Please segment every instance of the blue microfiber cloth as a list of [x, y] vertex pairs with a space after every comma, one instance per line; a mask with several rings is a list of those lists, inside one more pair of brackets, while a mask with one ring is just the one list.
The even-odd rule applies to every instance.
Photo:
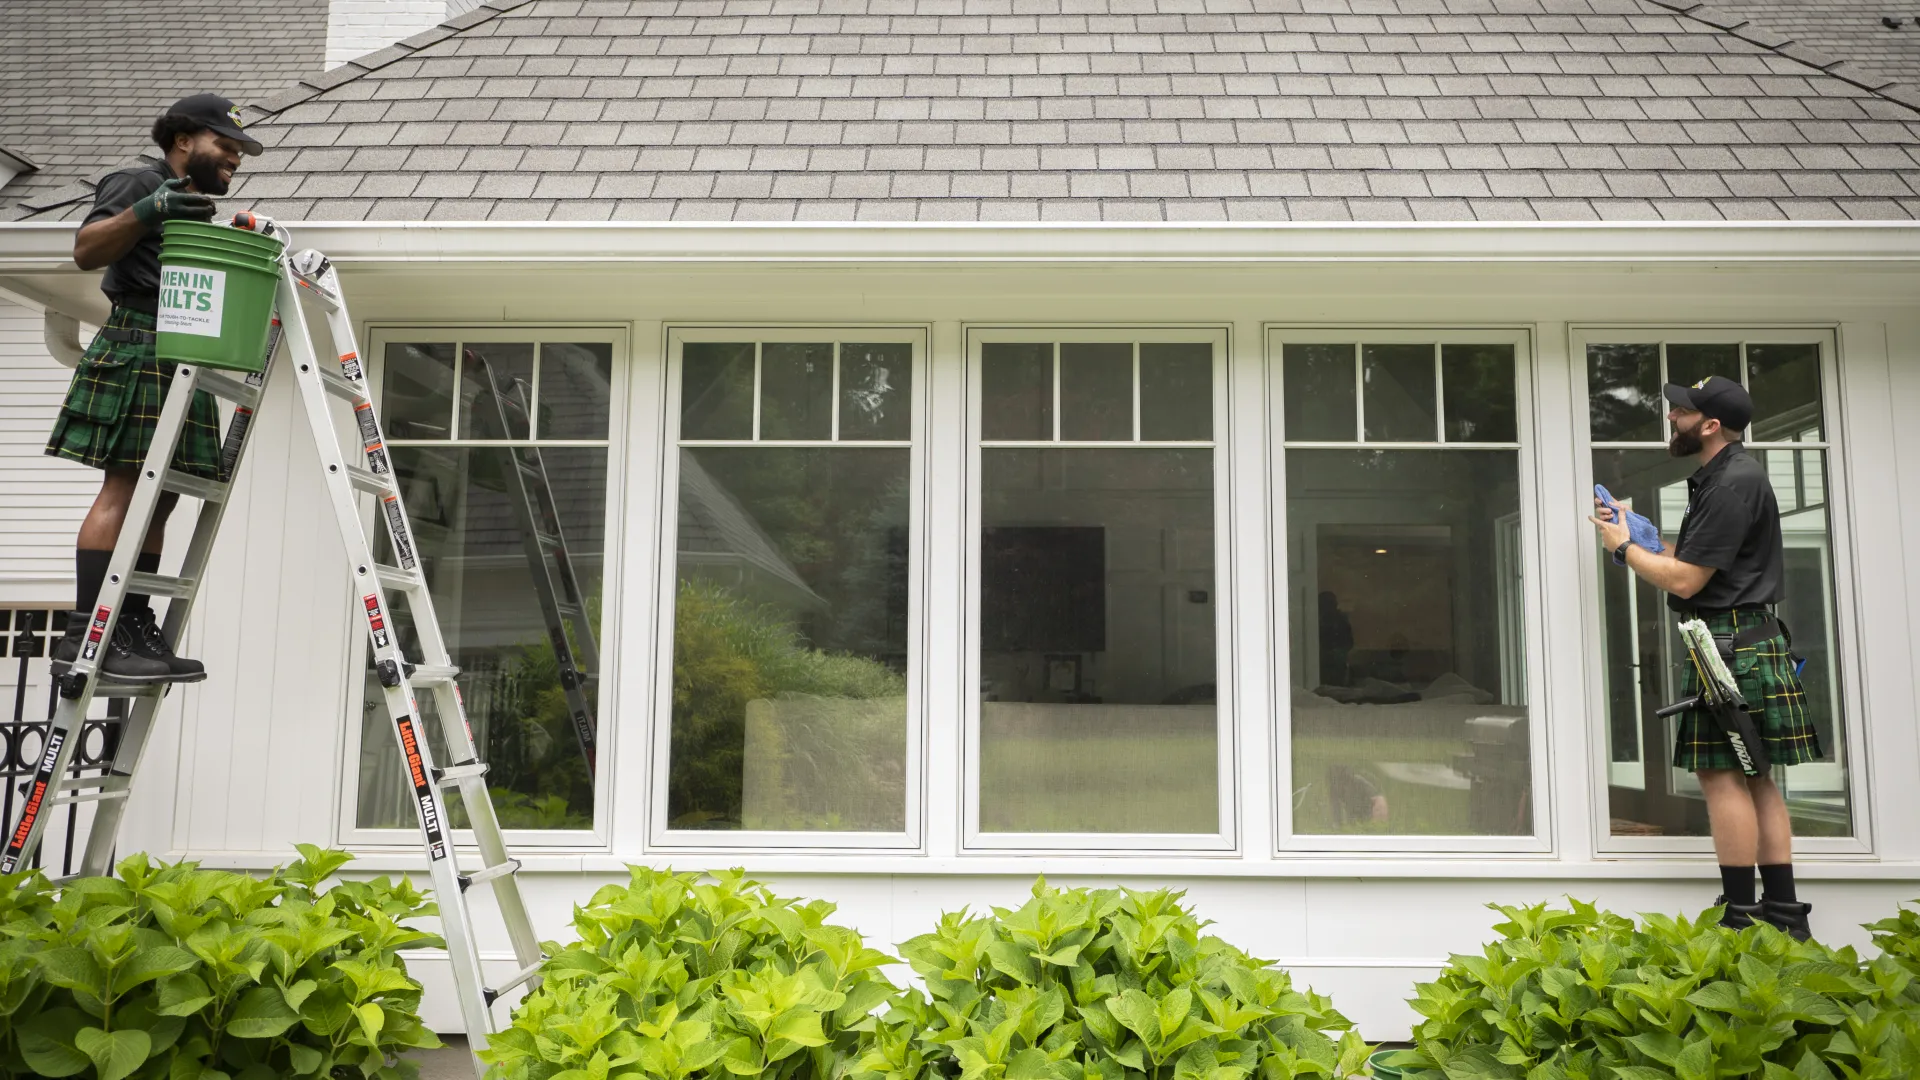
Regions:
[[[1593, 489], [1596, 496], [1616, 515], [1616, 520], [1626, 523], [1632, 542], [1654, 553], [1664, 552], [1664, 545], [1657, 527], [1647, 518], [1619, 505], [1603, 485], [1596, 484]], [[1614, 560], [1617, 565], [1624, 564], [1624, 560], [1616, 554]]]

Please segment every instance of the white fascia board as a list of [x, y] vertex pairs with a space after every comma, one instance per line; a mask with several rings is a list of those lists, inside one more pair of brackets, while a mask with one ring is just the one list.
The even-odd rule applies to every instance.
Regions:
[[[1291, 263], [1920, 263], [1920, 222], [1638, 223], [1563, 223], [1103, 224], [791, 223], [311, 222], [292, 226], [294, 247], [319, 249], [344, 266], [430, 262], [460, 264], [835, 263], [1006, 264], [1143, 262], [1177, 264]], [[71, 269], [71, 223], [0, 223], [0, 273]]]

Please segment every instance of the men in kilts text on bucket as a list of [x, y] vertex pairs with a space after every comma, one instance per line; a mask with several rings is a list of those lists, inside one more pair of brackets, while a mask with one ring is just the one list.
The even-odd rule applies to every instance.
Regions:
[[[1784, 627], [1771, 609], [1783, 596], [1784, 556], [1779, 509], [1764, 465], [1745, 450], [1742, 438], [1753, 413], [1752, 399], [1740, 381], [1714, 375], [1692, 386], [1666, 385], [1672, 454], [1700, 462], [1688, 483], [1688, 501], [1678, 538], [1670, 553], [1657, 553], [1635, 544], [1625, 523], [1597, 498], [1594, 518], [1604, 546], [1642, 579], [1670, 594], [1667, 604], [1679, 619], [1702, 619], [1720, 647], [1776, 769], [1819, 759], [1822, 753]], [[1772, 773], [1750, 777], [1744, 773], [1726, 735], [1708, 712], [1696, 706], [1679, 714], [1673, 765], [1696, 773], [1704, 795], [1723, 883], [1724, 925], [1739, 929], [1762, 919], [1799, 938], [1807, 938], [1810, 906], [1797, 900], [1791, 863], [1792, 838], [1790, 814]], [[1699, 674], [1688, 665], [1686, 695], [1699, 694]], [[1756, 900], [1754, 874], [1757, 863], [1764, 895]]]
[[[81, 358], [45, 452], [103, 471], [101, 490], [81, 526], [76, 543], [76, 604], [53, 651], [53, 671], [62, 673], [76, 660], [156, 426], [175, 365], [159, 363], [155, 351], [162, 227], [168, 219], [212, 220], [215, 196], [225, 194], [243, 155], [258, 155], [261, 145], [242, 132], [238, 111], [226, 98], [204, 93], [176, 102], [150, 131], [162, 157], [105, 175], [75, 240], [74, 260], [82, 270], [106, 269], [100, 286], [113, 305], [108, 319]], [[102, 675], [117, 682], [146, 683], [204, 679], [201, 663], [175, 656], [145, 595], [129, 594], [101, 661]], [[196, 476], [218, 479], [219, 452], [218, 415], [211, 396], [197, 392], [172, 467]], [[178, 496], [163, 492], [134, 569], [148, 573], [158, 572], [166, 522]]]

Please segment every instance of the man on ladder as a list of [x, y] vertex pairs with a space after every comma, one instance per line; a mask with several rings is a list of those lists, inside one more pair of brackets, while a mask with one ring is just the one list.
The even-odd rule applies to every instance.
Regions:
[[[175, 365], [159, 363], [154, 350], [160, 278], [161, 226], [167, 219], [212, 220], [215, 196], [225, 194], [243, 155], [258, 155], [263, 147], [242, 132], [235, 105], [216, 94], [199, 94], [174, 103], [151, 130], [164, 159], [113, 172], [98, 183], [95, 203], [75, 238], [74, 259], [83, 271], [107, 267], [101, 285], [114, 309], [80, 361], [45, 452], [103, 470], [101, 490], [81, 526], [76, 543], [76, 604], [52, 656], [54, 674], [63, 673], [76, 660], [161, 410]], [[145, 595], [129, 594], [104, 656], [102, 673], [129, 685], [204, 679], [202, 663], [175, 656]], [[218, 413], [211, 395], [198, 393], [173, 467], [203, 479], [219, 479]], [[158, 573], [166, 522], [178, 496], [170, 492], [161, 497], [135, 567], [136, 572]]]

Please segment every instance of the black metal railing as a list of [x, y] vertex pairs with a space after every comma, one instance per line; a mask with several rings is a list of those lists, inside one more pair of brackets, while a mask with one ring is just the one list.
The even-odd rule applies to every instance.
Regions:
[[[8, 707], [0, 719], [0, 818], [7, 830], [15, 827], [25, 792], [43, 756], [56, 699], [49, 667], [50, 645], [64, 633], [66, 612], [41, 609], [0, 607], [0, 703]], [[54, 873], [52, 855], [58, 855], [56, 877], [73, 875], [93, 816], [90, 803], [69, 803], [53, 807], [37, 851], [31, 854], [32, 865]], [[123, 726], [126, 700], [99, 701], [81, 729], [74, 759], [66, 775], [71, 779], [103, 775], [111, 764]]]

